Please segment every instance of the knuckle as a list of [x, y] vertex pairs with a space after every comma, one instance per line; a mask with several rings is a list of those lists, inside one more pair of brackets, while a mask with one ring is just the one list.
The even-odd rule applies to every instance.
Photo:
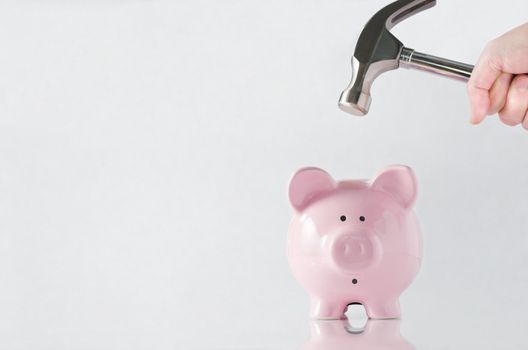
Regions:
[[514, 79], [512, 83], [513, 88], [523, 91], [524, 93], [528, 93], [528, 75], [522, 74], [521, 75], [517, 75]]
[[495, 39], [488, 43], [483, 51], [481, 58], [481, 63], [485, 64], [495, 70], [501, 71], [504, 64], [503, 59], [503, 47], [502, 43]]
[[486, 43], [485, 50], [488, 51], [494, 49], [497, 45], [497, 39], [492, 39], [494, 40], [491, 40]]
[[495, 55], [500, 49], [500, 43], [498, 39], [493, 39], [487, 43], [484, 49], [484, 52], [486, 56], [491, 57]]

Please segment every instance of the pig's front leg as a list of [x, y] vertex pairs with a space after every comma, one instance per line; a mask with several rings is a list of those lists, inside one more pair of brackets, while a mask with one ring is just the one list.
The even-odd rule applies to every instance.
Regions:
[[346, 303], [331, 301], [322, 300], [315, 298], [311, 298], [311, 308], [310, 313], [312, 318], [317, 319], [345, 319], [345, 311]]
[[401, 315], [399, 300], [396, 296], [395, 298], [391, 298], [375, 300], [371, 300], [367, 302], [364, 306], [367, 314], [369, 318], [376, 319], [392, 319], [399, 318]]

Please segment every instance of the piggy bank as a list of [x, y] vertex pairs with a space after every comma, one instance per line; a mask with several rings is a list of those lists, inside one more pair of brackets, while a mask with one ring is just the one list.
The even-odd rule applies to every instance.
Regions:
[[387, 168], [374, 177], [373, 181], [354, 180], [336, 181], [322, 169], [311, 167], [301, 169], [294, 174], [289, 185], [289, 200], [294, 212], [289, 228], [287, 243], [288, 260], [295, 277], [311, 296], [311, 317], [321, 319], [336, 319], [343, 318], [348, 305], [358, 303], [363, 305], [369, 318], [400, 318], [399, 296], [410, 284], [420, 268], [422, 252], [421, 232], [418, 221], [412, 209], [417, 195], [417, 184], [413, 171], [407, 166], [395, 165]]
[[364, 328], [358, 331], [350, 328], [346, 320], [341, 320], [325, 321], [317, 320], [311, 322], [310, 326], [311, 332], [311, 339], [301, 348], [304, 350], [349, 350], [353, 349], [368, 350], [378, 350], [382, 349], [401, 350], [415, 350], [415, 347], [402, 336], [400, 332], [400, 320], [372, 320], [368, 321]]

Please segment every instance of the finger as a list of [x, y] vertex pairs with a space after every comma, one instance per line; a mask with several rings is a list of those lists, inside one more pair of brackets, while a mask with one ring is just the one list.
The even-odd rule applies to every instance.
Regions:
[[526, 130], [528, 130], [528, 110], [524, 116], [523, 124], [523, 128]]
[[498, 65], [494, 61], [493, 55], [494, 49], [493, 44], [489, 43], [484, 51], [473, 71], [468, 83], [467, 88], [471, 106], [471, 122], [478, 125], [485, 117], [490, 107], [490, 100], [489, 91], [501, 73]]
[[503, 108], [506, 102], [509, 88], [513, 77], [512, 74], [506, 73], [502, 73], [494, 83], [491, 89], [489, 94], [490, 98], [490, 105], [487, 115], [492, 115], [496, 113]]
[[523, 123], [522, 125], [525, 130], [528, 130], [528, 110], [524, 117]]
[[499, 115], [502, 122], [507, 125], [514, 126], [522, 123], [528, 109], [528, 75], [518, 75], [513, 79], [508, 91], [507, 100], [502, 110], [499, 111]]

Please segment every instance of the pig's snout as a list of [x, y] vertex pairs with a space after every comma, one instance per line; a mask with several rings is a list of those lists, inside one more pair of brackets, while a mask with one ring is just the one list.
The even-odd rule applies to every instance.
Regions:
[[364, 235], [354, 234], [346, 234], [338, 237], [332, 246], [332, 253], [331, 251], [332, 258], [336, 265], [340, 268], [348, 271], [360, 269], [372, 263], [375, 258], [375, 245], [373, 241]]

